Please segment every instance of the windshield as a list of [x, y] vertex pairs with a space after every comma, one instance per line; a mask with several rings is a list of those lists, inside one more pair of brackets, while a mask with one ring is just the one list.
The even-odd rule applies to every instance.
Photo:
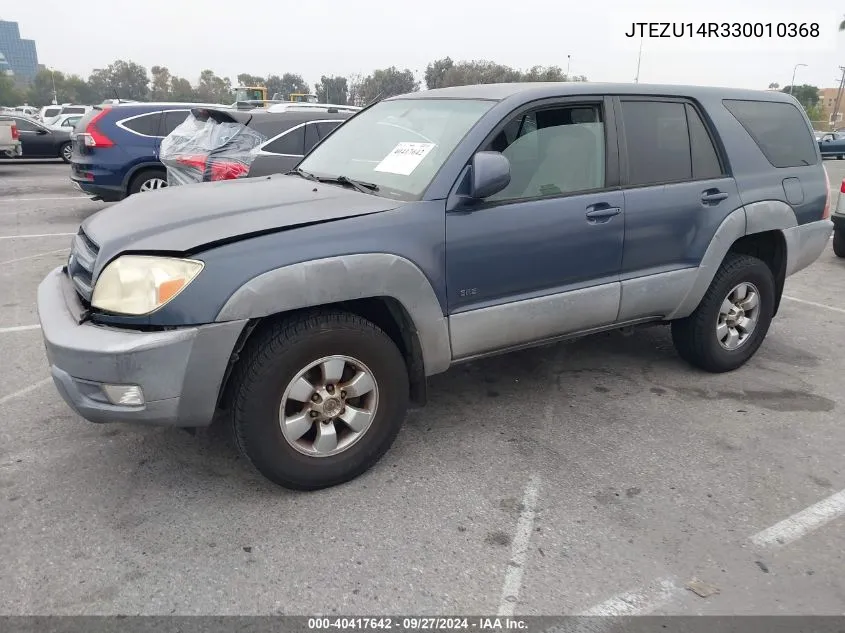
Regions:
[[341, 176], [377, 185], [380, 194], [407, 199], [419, 198], [453, 150], [472, 127], [495, 104], [489, 101], [446, 99], [401, 99], [381, 102], [355, 116], [339, 127], [326, 141], [315, 148], [299, 165], [302, 170], [322, 178]]

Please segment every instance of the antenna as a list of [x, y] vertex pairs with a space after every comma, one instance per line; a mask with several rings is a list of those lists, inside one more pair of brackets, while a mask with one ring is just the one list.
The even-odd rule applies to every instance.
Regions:
[[641, 39], [638, 56], [636, 76], [634, 82], [637, 83], [639, 82], [639, 79], [641, 63], [643, 43], [643, 39], [641, 36]]

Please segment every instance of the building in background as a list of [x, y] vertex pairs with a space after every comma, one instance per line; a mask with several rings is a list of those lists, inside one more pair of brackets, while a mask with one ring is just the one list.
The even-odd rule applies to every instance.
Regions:
[[9, 21], [0, 20], [0, 51], [3, 55], [17, 83], [23, 84], [31, 82], [37, 75], [38, 61], [35, 41], [30, 39], [21, 39], [18, 23]]
[[[819, 90], [819, 103], [820, 109], [825, 121], [831, 124], [839, 125], [843, 120], [843, 109], [845, 109], [845, 91], [840, 98], [840, 102], [837, 108], [836, 100], [839, 88], [825, 88]], [[833, 115], [836, 110], [836, 121], [833, 120]]]

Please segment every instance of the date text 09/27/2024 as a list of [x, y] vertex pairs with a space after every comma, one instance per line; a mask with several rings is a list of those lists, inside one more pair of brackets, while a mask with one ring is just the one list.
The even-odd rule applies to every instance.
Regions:
[[820, 36], [819, 24], [815, 22], [800, 23], [790, 22], [703, 22], [699, 23], [689, 22], [633, 22], [624, 34], [628, 37], [657, 38], [694, 38], [698, 37], [711, 38], [816, 38]]

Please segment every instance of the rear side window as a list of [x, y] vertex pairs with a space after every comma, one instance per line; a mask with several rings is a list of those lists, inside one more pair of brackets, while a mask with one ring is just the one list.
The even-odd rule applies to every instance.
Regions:
[[282, 154], [299, 156], [303, 155], [305, 143], [305, 126], [301, 126], [293, 129], [272, 141], [263, 147], [264, 151], [277, 154]]
[[696, 109], [688, 103], [686, 109], [691, 147], [693, 179], [712, 179], [720, 177], [723, 173], [718, 154], [706, 127]]
[[63, 114], [85, 114], [85, 107], [83, 106], [76, 107], [70, 106], [72, 107], [64, 107], [61, 112]]
[[629, 184], [633, 186], [688, 180], [692, 177], [692, 165], [689, 134], [686, 117], [685, 104], [676, 102], [642, 101], [622, 101], [622, 109], [628, 156]]
[[316, 123], [309, 123], [305, 125], [304, 152], [306, 154], [320, 141], [320, 137], [318, 131]]
[[781, 168], [811, 165], [818, 163], [817, 145], [800, 111], [793, 104], [766, 101], [724, 100], [723, 104], [740, 123], [756, 143], [763, 154], [774, 167]]
[[719, 178], [723, 173], [718, 153], [711, 137], [698, 111], [690, 103], [657, 101], [622, 101], [622, 108], [629, 163], [629, 182], [631, 186], [648, 185], [691, 180], [701, 180]]
[[16, 126], [19, 131], [34, 132], [42, 128], [34, 124], [27, 120], [18, 118], [19, 119], [14, 119], [16, 122]]
[[321, 139], [322, 139], [329, 135], [342, 121], [332, 121], [328, 122], [320, 122], [316, 124], [317, 130]]
[[122, 126], [140, 135], [154, 137], [158, 135], [158, 131], [161, 113], [157, 112], [125, 119], [121, 123]]
[[177, 110], [173, 111], [168, 111], [164, 113], [163, 127], [160, 136], [167, 136], [172, 132], [181, 124], [185, 121], [190, 113], [184, 110]]
[[58, 116], [61, 112], [61, 108], [48, 108], [44, 113], [43, 117], [46, 119], [46, 118], [50, 118]]

